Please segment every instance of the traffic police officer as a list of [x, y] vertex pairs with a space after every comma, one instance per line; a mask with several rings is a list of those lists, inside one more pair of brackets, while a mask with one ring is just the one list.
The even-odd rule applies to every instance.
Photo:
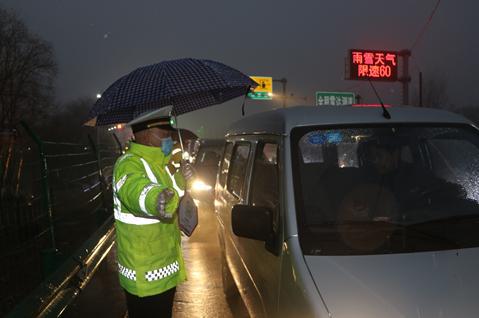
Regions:
[[114, 212], [115, 220], [118, 264], [120, 284], [125, 291], [129, 317], [171, 317], [174, 294], [178, 284], [186, 280], [186, 273], [181, 248], [181, 238], [178, 223], [177, 211], [179, 200], [184, 193], [185, 180], [192, 178], [192, 168], [187, 164], [183, 164], [177, 172], [171, 174], [167, 167], [170, 160], [175, 131], [170, 124], [169, 117], [162, 109], [140, 117], [129, 123], [136, 140], [129, 143], [128, 151], [117, 160], [114, 168], [113, 183]]

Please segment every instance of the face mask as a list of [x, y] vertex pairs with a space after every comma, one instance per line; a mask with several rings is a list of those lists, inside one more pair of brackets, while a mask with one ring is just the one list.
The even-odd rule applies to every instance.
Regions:
[[168, 138], [163, 138], [161, 141], [161, 148], [166, 157], [167, 156], [171, 153], [173, 146], [173, 141], [171, 137], [166, 137]]

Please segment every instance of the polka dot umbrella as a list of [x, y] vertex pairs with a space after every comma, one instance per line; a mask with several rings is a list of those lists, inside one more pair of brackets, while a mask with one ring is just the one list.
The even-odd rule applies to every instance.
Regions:
[[141, 67], [122, 77], [116, 81], [102, 93], [91, 110], [86, 125], [95, 126], [129, 122], [140, 115], [169, 105], [173, 106], [172, 114], [176, 116], [212, 105], [219, 104], [247, 93], [250, 88], [255, 88], [258, 84], [241, 72], [220, 62], [202, 59], [186, 58], [166, 61], [155, 64]]

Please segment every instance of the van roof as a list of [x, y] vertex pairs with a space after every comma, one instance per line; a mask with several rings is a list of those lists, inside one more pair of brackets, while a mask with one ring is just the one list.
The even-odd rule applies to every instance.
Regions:
[[396, 106], [387, 108], [392, 117], [389, 120], [383, 117], [381, 107], [326, 106], [296, 106], [286, 108], [263, 112], [248, 116], [234, 123], [227, 132], [227, 136], [232, 135], [255, 134], [286, 134], [296, 127], [319, 125], [365, 124], [398, 123], [417, 123], [472, 124], [470, 121], [459, 115], [447, 111], [436, 109], [405, 106]]

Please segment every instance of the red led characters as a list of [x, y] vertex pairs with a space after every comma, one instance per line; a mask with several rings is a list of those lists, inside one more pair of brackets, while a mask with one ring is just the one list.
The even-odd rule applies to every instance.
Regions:
[[398, 54], [395, 52], [378, 51], [364, 50], [350, 50], [350, 79], [378, 80], [389, 81], [397, 81], [397, 60]]

